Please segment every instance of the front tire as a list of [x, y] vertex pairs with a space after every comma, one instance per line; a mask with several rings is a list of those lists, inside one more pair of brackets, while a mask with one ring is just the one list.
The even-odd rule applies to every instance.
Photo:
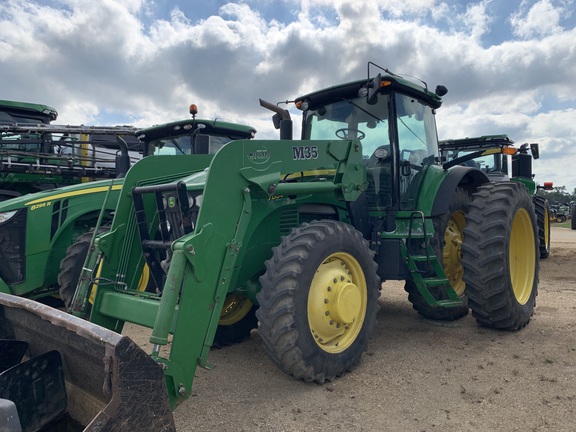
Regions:
[[[72, 302], [89, 248], [95, 230], [92, 229], [87, 232], [79, 236], [67, 249], [66, 254], [60, 264], [60, 271], [57, 278], [59, 286], [59, 295], [68, 310], [71, 306]], [[108, 231], [108, 228], [101, 227], [98, 231], [99, 234]]]
[[380, 282], [371, 250], [361, 234], [350, 225], [336, 221], [323, 220], [304, 224], [282, 239], [280, 245], [273, 249], [273, 257], [265, 263], [267, 272], [260, 278], [262, 289], [257, 296], [260, 307], [256, 313], [260, 323], [259, 330], [266, 351], [284, 372], [304, 381], [321, 383], [332, 380], [353, 368], [359, 362], [374, 328], [377, 313]]
[[510, 330], [519, 330], [528, 323], [533, 313], [536, 301], [538, 282], [538, 241], [537, 226], [533, 202], [524, 185], [514, 182], [492, 183], [481, 186], [473, 196], [466, 219], [465, 241], [462, 247], [462, 263], [464, 267], [464, 279], [467, 285], [466, 289], [472, 314], [479, 324], [487, 327]]
[[[94, 229], [90, 229], [89, 231], [79, 236], [74, 243], [67, 248], [66, 254], [60, 263], [60, 272], [57, 278], [59, 286], [59, 294], [67, 309], [71, 307], [73, 299], [89, 249], [92, 238], [94, 233]], [[154, 292], [153, 283], [151, 279], [147, 265], [145, 265], [138, 283], [137, 290], [142, 291]], [[98, 234], [104, 233], [109, 231], [109, 226], [103, 226], [98, 229]], [[89, 304], [88, 308], [92, 307]]]
[[250, 337], [251, 330], [257, 328], [258, 324], [256, 316], [256, 307], [248, 298], [239, 296], [233, 293], [228, 295], [225, 301], [212, 346], [218, 348], [239, 343]]

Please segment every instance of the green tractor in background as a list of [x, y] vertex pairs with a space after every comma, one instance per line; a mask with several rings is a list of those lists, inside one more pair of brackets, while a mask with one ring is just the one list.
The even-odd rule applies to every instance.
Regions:
[[[59, 417], [65, 412], [90, 430], [175, 430], [170, 411], [191, 395], [196, 366], [209, 367], [207, 359], [224, 311], [231, 326], [247, 331], [248, 311], [256, 308], [258, 330], [267, 353], [285, 373], [307, 382], [329, 382], [357, 366], [373, 332], [383, 280], [403, 280], [415, 310], [431, 319], [456, 319], [465, 316], [470, 308], [480, 326], [516, 331], [528, 324], [536, 304], [539, 265], [537, 226], [533, 202], [525, 187], [516, 182], [492, 182], [480, 168], [441, 165], [434, 114], [447, 90], [439, 85], [435, 92], [369, 62], [367, 78], [309, 93], [292, 101], [302, 112], [302, 140], [292, 140], [289, 111], [263, 101], [276, 112], [274, 120], [280, 129], [280, 140], [241, 140], [224, 145], [215, 155], [145, 157], [134, 165], [125, 178], [109, 231], [97, 235], [89, 252], [68, 315], [18, 297], [0, 293], [0, 335], [14, 345], [25, 344], [37, 364], [44, 355], [56, 357], [38, 376], [50, 374], [68, 390], [59, 392], [66, 401], [50, 414]], [[119, 335], [127, 322], [150, 328], [151, 353], [147, 357], [130, 339]], [[139, 281], [145, 266], [149, 267], [155, 290], [139, 291]], [[14, 376], [28, 364], [13, 356], [14, 366], [1, 375]], [[23, 406], [17, 396], [1, 396]], [[78, 389], [92, 398], [79, 398]], [[30, 414], [38, 422], [40, 413]]]
[[54, 188], [101, 179], [122, 177], [133, 163], [140, 158], [137, 139], [133, 136], [136, 128], [129, 126], [104, 127], [59, 125], [50, 124], [58, 118], [56, 110], [45, 105], [2, 100], [0, 104], [0, 201], [27, 194]]
[[[95, 227], [99, 224], [98, 233], [109, 229], [123, 184], [123, 178], [114, 178], [109, 180], [92, 181], [20, 196], [0, 203], [0, 258], [4, 263], [0, 268], [0, 292], [31, 298], [58, 306], [61, 298], [65, 305], [70, 305]], [[139, 149], [142, 156], [169, 154], [177, 156], [214, 153], [227, 142], [240, 139], [251, 139], [257, 131], [252, 127], [217, 121], [197, 119], [193, 118], [133, 131], [139, 139]], [[146, 268], [140, 283], [142, 290], [148, 286], [149, 274]], [[195, 117], [196, 109], [193, 105], [192, 112]]]
[[532, 168], [532, 161], [539, 158], [539, 147], [537, 143], [523, 144], [518, 148], [514, 147], [514, 141], [506, 135], [491, 135], [469, 138], [444, 140], [439, 142], [441, 154], [448, 162], [448, 166], [458, 163], [479, 168], [493, 181], [515, 181], [525, 185], [533, 200], [537, 219], [540, 259], [546, 259], [550, 253], [550, 221], [552, 217], [552, 211], [546, 198], [537, 194], [538, 190], [553, 190], [553, 182], [545, 182], [541, 186], [534, 181], [534, 176]]

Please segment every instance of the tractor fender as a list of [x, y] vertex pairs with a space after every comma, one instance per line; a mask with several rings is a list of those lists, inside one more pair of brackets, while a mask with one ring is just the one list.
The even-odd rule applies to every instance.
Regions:
[[490, 181], [486, 174], [477, 168], [459, 165], [450, 168], [435, 197], [431, 212], [431, 216], [438, 216], [446, 213], [452, 196], [457, 187], [465, 189], [469, 193], [476, 191], [478, 187]]

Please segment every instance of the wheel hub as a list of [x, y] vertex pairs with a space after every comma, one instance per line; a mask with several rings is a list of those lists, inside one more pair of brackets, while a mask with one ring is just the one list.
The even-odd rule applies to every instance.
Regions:
[[238, 322], [248, 314], [254, 304], [247, 298], [238, 296], [234, 293], [228, 295], [225, 300], [219, 322], [219, 325], [232, 325]]
[[329, 303], [327, 303], [329, 316], [334, 321], [341, 324], [351, 324], [361, 311], [361, 296], [358, 287], [349, 281], [340, 281], [333, 287], [332, 294], [328, 296]]

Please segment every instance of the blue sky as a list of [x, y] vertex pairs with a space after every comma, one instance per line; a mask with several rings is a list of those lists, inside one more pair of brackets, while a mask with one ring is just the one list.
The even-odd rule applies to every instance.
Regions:
[[483, 0], [473, 1], [417, 0], [248, 0], [240, 1], [100, 0], [7, 0], [0, 2], [0, 98], [49, 104], [60, 112], [59, 122], [73, 124], [129, 124], [147, 126], [186, 117], [189, 103], [197, 103], [202, 117], [226, 119], [255, 126], [260, 138], [277, 138], [269, 113], [258, 105], [258, 97], [274, 102], [288, 100], [319, 88], [364, 77], [368, 60], [398, 72], [422, 78], [432, 88], [441, 83], [450, 89], [437, 116], [440, 139], [506, 133], [518, 143], [540, 142], [542, 158], [534, 164], [537, 182], [551, 181], [572, 191], [576, 186], [576, 171], [571, 164], [576, 158], [576, 0]]

